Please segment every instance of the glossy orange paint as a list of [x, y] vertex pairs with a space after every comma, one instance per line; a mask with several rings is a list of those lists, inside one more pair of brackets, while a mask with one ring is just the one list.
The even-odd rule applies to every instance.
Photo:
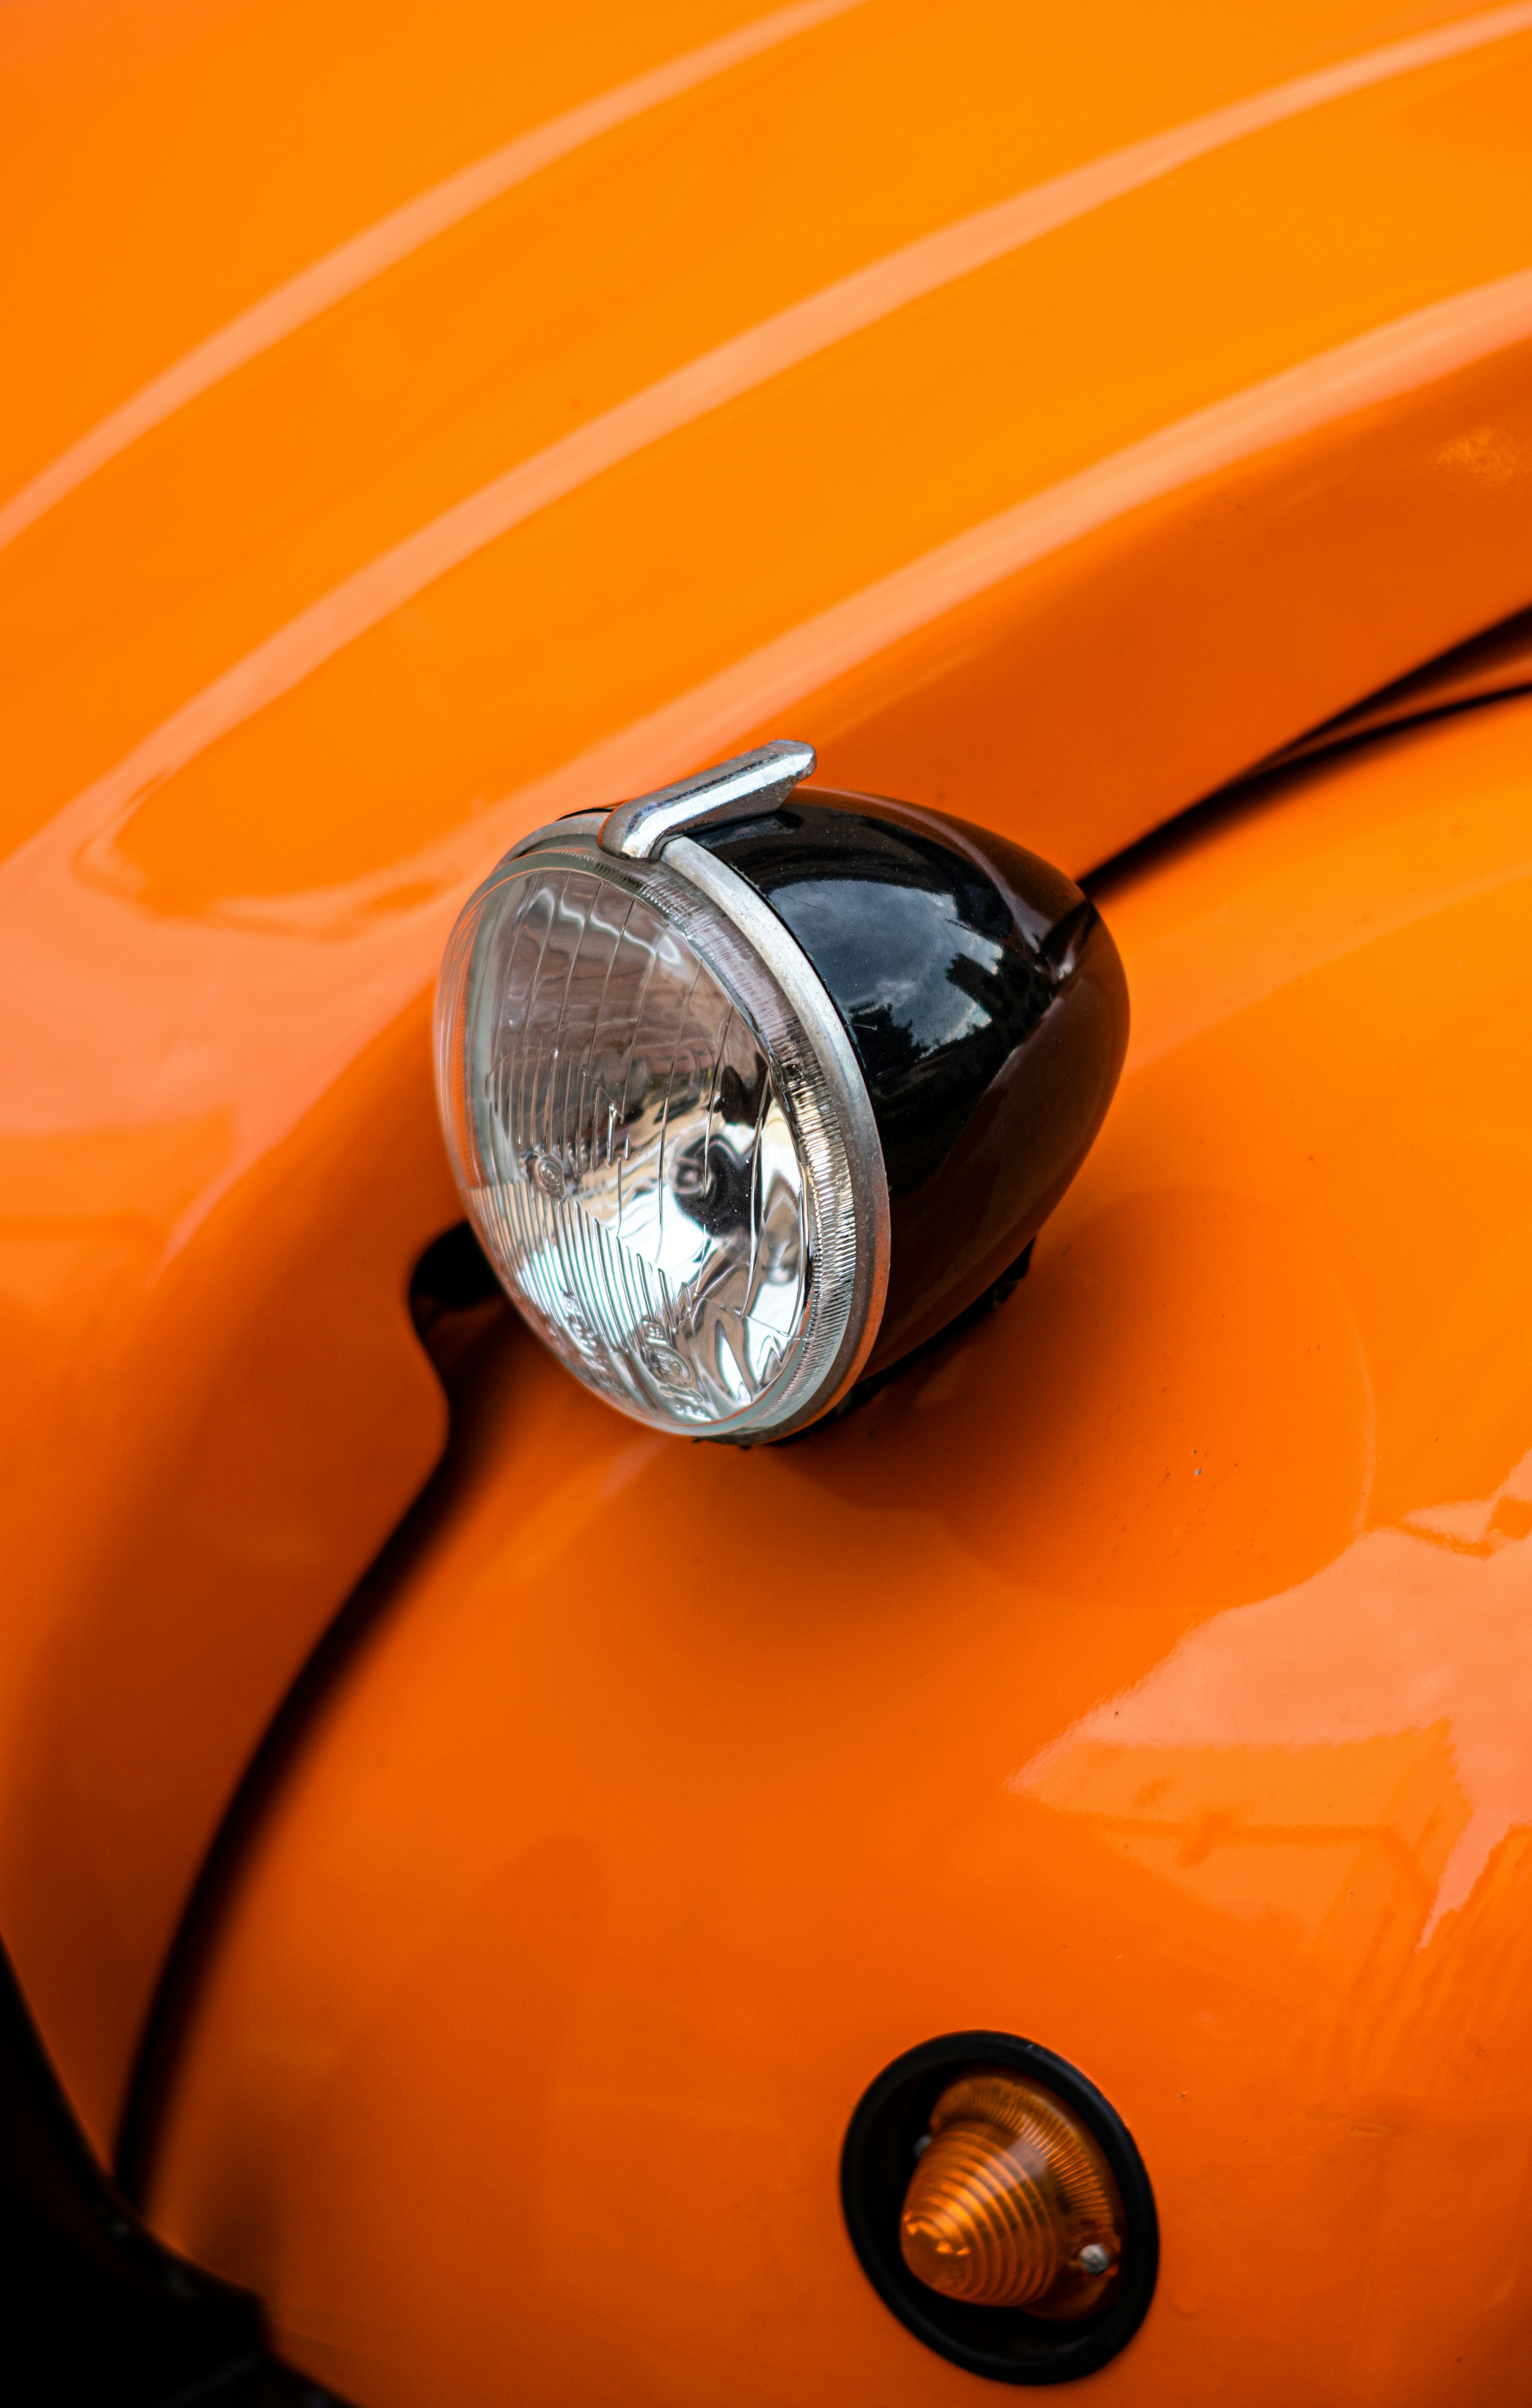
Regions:
[[1532, 689], [1532, 610], [1516, 615], [1464, 645], [1457, 647], [1283, 749], [1272, 764], [1285, 764], [1351, 741], [1363, 735], [1450, 710], [1491, 696]]
[[1137, 1003], [1132, 1053], [1114, 1112], [1010, 1305], [841, 1424], [783, 1449], [742, 1453], [637, 1435], [508, 1322], [480, 1349], [443, 1484], [256, 1833], [215, 1935], [164, 2130], [151, 2211], [183, 2248], [263, 2291], [288, 2353], [367, 2408], [525, 2402], [960, 2402], [974, 2384], [903, 2331], [864, 2281], [839, 2221], [836, 2159], [858, 2094], [899, 2051], [951, 2029], [1010, 2029], [1078, 2062], [1128, 2121], [1156, 2187], [1164, 2272], [1144, 2329], [1090, 2388], [1125, 2407], [1494, 2408], [1518, 2394], [1532, 2316], [1532, 2072], [1524, 2041], [1532, 1957], [1532, 1765], [1525, 1743], [1532, 1592], [1532, 1259], [1526, 1061], [1532, 1042], [1532, 702], [1511, 701], [1297, 773], [1105, 896]]
[[1002, 0], [866, 0], [755, 12], [730, 0], [548, 12], [163, 0], [16, 0], [0, 23], [6, 93], [4, 317], [28, 374], [7, 384], [0, 571], [6, 679], [0, 889], [0, 1135], [7, 1623], [0, 1661], [0, 1928], [91, 2133], [106, 2147], [177, 1918], [231, 1789], [299, 1663], [429, 1469], [444, 1417], [399, 1300], [408, 1260], [455, 1211], [427, 1107], [422, 1002], [462, 893], [509, 838], [552, 810], [637, 789], [788, 723], [819, 744], [826, 777], [952, 805], [1081, 868], [1313, 721], [1526, 600], [1532, 516], [1532, 188], [1525, 146], [1532, 18], [1362, 1], [1019, 11]]

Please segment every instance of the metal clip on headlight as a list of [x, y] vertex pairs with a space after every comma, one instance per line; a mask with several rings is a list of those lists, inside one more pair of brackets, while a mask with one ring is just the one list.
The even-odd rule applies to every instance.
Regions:
[[1013, 1264], [1070, 1182], [1104, 1117], [1126, 1047], [1127, 996], [1119, 956], [1093, 905], [1062, 875], [1017, 846], [941, 815], [859, 795], [797, 790], [816, 761], [809, 746], [780, 741], [609, 811], [578, 814], [523, 838], [494, 870], [456, 923], [442, 967], [436, 1009], [438, 1096], [454, 1173], [478, 1236], [513, 1301], [570, 1369], [620, 1409], [656, 1429], [737, 1440], [779, 1439], [823, 1415], [863, 1375], [887, 1367], [943, 1328]]

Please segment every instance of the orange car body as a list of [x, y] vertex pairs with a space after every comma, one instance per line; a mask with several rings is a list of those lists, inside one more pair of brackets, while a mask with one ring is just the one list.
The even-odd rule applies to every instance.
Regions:
[[1128, 1071], [1106, 1129], [1012, 1304], [839, 1426], [782, 1452], [699, 1449], [624, 1424], [506, 1321], [460, 1368], [446, 1466], [394, 1549], [378, 1558], [448, 1444], [449, 1404], [405, 1304], [411, 1264], [459, 1215], [431, 1100], [427, 1008], [443, 941], [468, 886], [524, 830], [785, 731], [816, 743], [823, 780], [957, 811], [1085, 874], [1325, 719], [1532, 599], [1532, 7], [1027, 7], [988, 0], [690, 0], [565, 11], [21, 0], [6, 15], [8, 392], [0, 527], [7, 702], [0, 868], [0, 1236], [7, 1598], [0, 1658], [0, 1928], [69, 2097], [103, 2156], [118, 2143], [152, 2007], [223, 1816], [284, 1697], [369, 1564], [372, 1602], [230, 1856], [160, 2042], [145, 2179], [155, 2229], [264, 2298], [283, 2354], [365, 2407], [959, 2401], [975, 2379], [921, 2347], [868, 2288], [840, 2223], [834, 2170], [848, 2114], [885, 2061], [936, 2032], [1019, 2031], [1083, 2066], [1133, 2128], [1156, 2187], [1164, 2271], [1143, 2330], [1093, 2384], [1124, 2408], [1290, 2401], [1463, 2408], [1515, 2397], [1532, 2329], [1532, 701], [1511, 701], [1285, 771], [1110, 872], [1099, 890], [1134, 996]]

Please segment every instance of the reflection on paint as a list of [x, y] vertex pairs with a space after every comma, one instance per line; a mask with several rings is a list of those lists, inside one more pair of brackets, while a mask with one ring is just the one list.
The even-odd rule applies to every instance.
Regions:
[[1447, 1914], [1465, 1906], [1499, 1848], [1532, 1821], [1532, 1757], [1525, 1749], [1525, 1700], [1532, 1692], [1532, 1455], [1483, 1505], [1410, 1518], [1416, 1523], [1457, 1520], [1477, 1532], [1469, 1550], [1453, 1535], [1379, 1530], [1359, 1539], [1331, 1567], [1280, 1596], [1224, 1612], [1188, 1635], [1141, 1684], [1100, 1704], [1011, 1777], [1011, 1790], [1093, 1823], [1106, 1845], [1224, 1913], [1281, 1927], [1291, 1945], [1358, 1964], [1386, 1938], [1422, 1948]]
[[[866, 0], [797, 0], [797, 5], [778, 10], [607, 92], [494, 150], [379, 220], [263, 297], [140, 388], [38, 472], [0, 509], [0, 550], [109, 461], [204, 392], [494, 200], [603, 135], [829, 20], [866, 5]], [[1494, 12], [1496, 17], [1532, 17], [1532, 11], [1515, 8]]]
[[[269, 294], [146, 384], [43, 468], [0, 509], [0, 550], [136, 439], [203, 393], [489, 203], [606, 133], [866, 1], [801, 0], [595, 98], [487, 155], [377, 222]], [[812, 301], [843, 319], [842, 334], [868, 322], [858, 307], [878, 314], [981, 266], [1213, 150], [1355, 93], [1532, 29], [1532, 4], [1516, 2], [1369, 51], [1196, 118], [1037, 186], [880, 263]]]
[[[541, 821], [668, 781], [907, 637], [1037, 562], [1148, 502], [1353, 413], [1417, 389], [1532, 336], [1532, 269], [1416, 310], [1196, 412], [985, 521], [824, 610], [490, 810], [399, 867], [358, 882], [336, 897], [254, 898], [236, 907], [246, 924], [343, 934], [404, 883], [431, 903], [453, 881], [465, 889], [501, 847]], [[182, 707], [65, 808], [35, 843], [79, 847], [87, 875], [133, 892], [142, 882], [115, 853], [115, 836], [142, 797], [474, 552], [636, 451], [791, 363], [770, 351], [780, 319], [676, 373], [499, 479], [343, 580]]]

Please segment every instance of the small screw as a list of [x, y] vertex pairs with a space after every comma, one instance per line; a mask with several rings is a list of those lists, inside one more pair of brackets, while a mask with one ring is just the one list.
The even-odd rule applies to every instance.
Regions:
[[566, 1193], [566, 1183], [564, 1167], [556, 1155], [544, 1152], [536, 1155], [531, 1166], [532, 1181], [545, 1197], [553, 1201], [560, 1200]]
[[1112, 2261], [1110, 2253], [1102, 2243], [1093, 2242], [1084, 2245], [1080, 2254], [1080, 2263], [1082, 2269], [1093, 2276], [1104, 2273], [1110, 2267]]

